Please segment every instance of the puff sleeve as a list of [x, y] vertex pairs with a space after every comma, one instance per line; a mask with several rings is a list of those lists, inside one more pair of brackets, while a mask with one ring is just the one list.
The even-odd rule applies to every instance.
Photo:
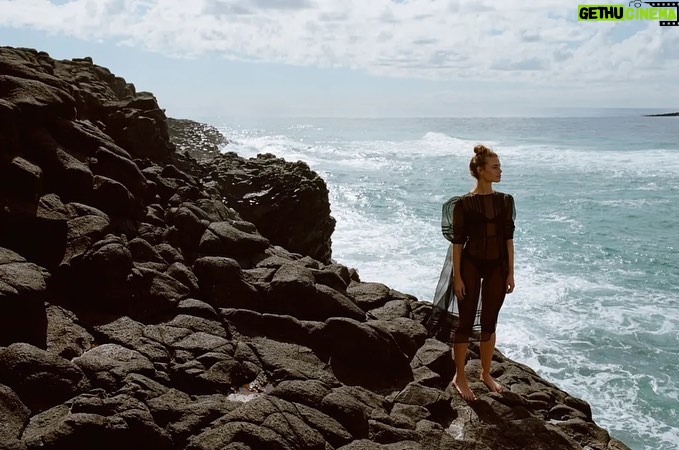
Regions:
[[441, 224], [442, 232], [445, 238], [454, 244], [464, 244], [468, 238], [465, 233], [464, 212], [461, 199], [459, 196], [451, 198], [443, 204], [442, 211], [442, 219]]

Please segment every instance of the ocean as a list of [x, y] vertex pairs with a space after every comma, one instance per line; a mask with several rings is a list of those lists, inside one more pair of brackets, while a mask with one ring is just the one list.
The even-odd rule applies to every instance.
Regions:
[[210, 119], [232, 141], [226, 148], [248, 158], [267, 151], [290, 161], [303, 160], [326, 180], [337, 225], [332, 240], [333, 260], [357, 269], [363, 281], [377, 281], [426, 301], [431, 300], [448, 244], [440, 232], [441, 204], [450, 197], [469, 191], [474, 184], [467, 167], [476, 142], [492, 146], [500, 156], [504, 176], [494, 189], [514, 195], [517, 210], [516, 233], [515, 292], [507, 296], [499, 321], [496, 346], [507, 356], [530, 366], [546, 379], [591, 404], [595, 421], [633, 449], [679, 449], [679, 146], [679, 117], [651, 118], [629, 113], [584, 117], [507, 118], [323, 119]]

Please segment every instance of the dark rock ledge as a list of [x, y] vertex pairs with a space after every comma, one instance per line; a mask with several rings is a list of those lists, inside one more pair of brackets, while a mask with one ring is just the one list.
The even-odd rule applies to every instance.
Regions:
[[[480, 399], [467, 404], [447, 386], [454, 371], [448, 346], [427, 337], [422, 323], [429, 315], [429, 304], [378, 283], [362, 283], [354, 270], [331, 261], [330, 239], [333, 229], [325, 183], [302, 162], [289, 163], [268, 155], [246, 160], [232, 153], [198, 161], [193, 150], [178, 151], [169, 136], [168, 121], [151, 93], [135, 93], [135, 87], [86, 58], [57, 62], [41, 51], [0, 47], [0, 448], [5, 449], [305, 449], [550, 449], [626, 449], [593, 422], [589, 405], [540, 378], [529, 368], [495, 354], [494, 374], [508, 389], [503, 395], [485, 393], [482, 383], [472, 385]], [[468, 371], [478, 371], [479, 360], [472, 348]]]

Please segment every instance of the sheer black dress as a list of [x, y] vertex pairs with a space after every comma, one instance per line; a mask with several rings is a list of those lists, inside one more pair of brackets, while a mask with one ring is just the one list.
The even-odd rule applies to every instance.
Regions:
[[[513, 239], [515, 214], [514, 198], [510, 195], [498, 192], [484, 195], [470, 193], [454, 197], [444, 203], [442, 214], [442, 231], [444, 236], [450, 243], [433, 301], [432, 313], [427, 325], [430, 335], [448, 343], [458, 343], [488, 340], [495, 331], [498, 315], [506, 294], [506, 280], [508, 273], [508, 255], [506, 241]], [[463, 245], [460, 269], [466, 292], [464, 299], [456, 299], [453, 288], [453, 272], [452, 261], [454, 243]]]

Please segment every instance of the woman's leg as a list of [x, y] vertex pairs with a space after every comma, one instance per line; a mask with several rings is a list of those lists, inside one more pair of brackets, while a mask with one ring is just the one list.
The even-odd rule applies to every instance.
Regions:
[[492, 392], [502, 392], [503, 388], [490, 374], [490, 369], [492, 361], [492, 357], [495, 348], [496, 334], [492, 332], [490, 339], [480, 342], [481, 363], [482, 367], [480, 378]]
[[479, 271], [472, 261], [463, 257], [461, 264], [461, 274], [465, 287], [466, 294], [464, 299], [456, 299], [459, 313], [459, 322], [453, 337], [453, 349], [456, 372], [453, 381], [454, 386], [465, 400], [474, 400], [475, 396], [469, 387], [467, 383], [465, 372], [466, 358], [469, 341], [476, 316], [480, 290], [481, 288], [481, 281]]
[[455, 373], [452, 382], [462, 397], [466, 400], [475, 400], [475, 395], [468, 386], [465, 373], [466, 357], [468, 346], [468, 342], [463, 343], [454, 343], [453, 348], [455, 367]]
[[503, 266], [499, 266], [489, 271], [488, 276], [483, 280], [482, 295], [481, 328], [481, 334], [480, 351], [482, 371], [480, 377], [491, 391], [498, 392], [502, 392], [502, 386], [494, 380], [490, 374], [491, 365], [496, 341], [496, 327], [498, 316], [506, 294], [506, 271]]

